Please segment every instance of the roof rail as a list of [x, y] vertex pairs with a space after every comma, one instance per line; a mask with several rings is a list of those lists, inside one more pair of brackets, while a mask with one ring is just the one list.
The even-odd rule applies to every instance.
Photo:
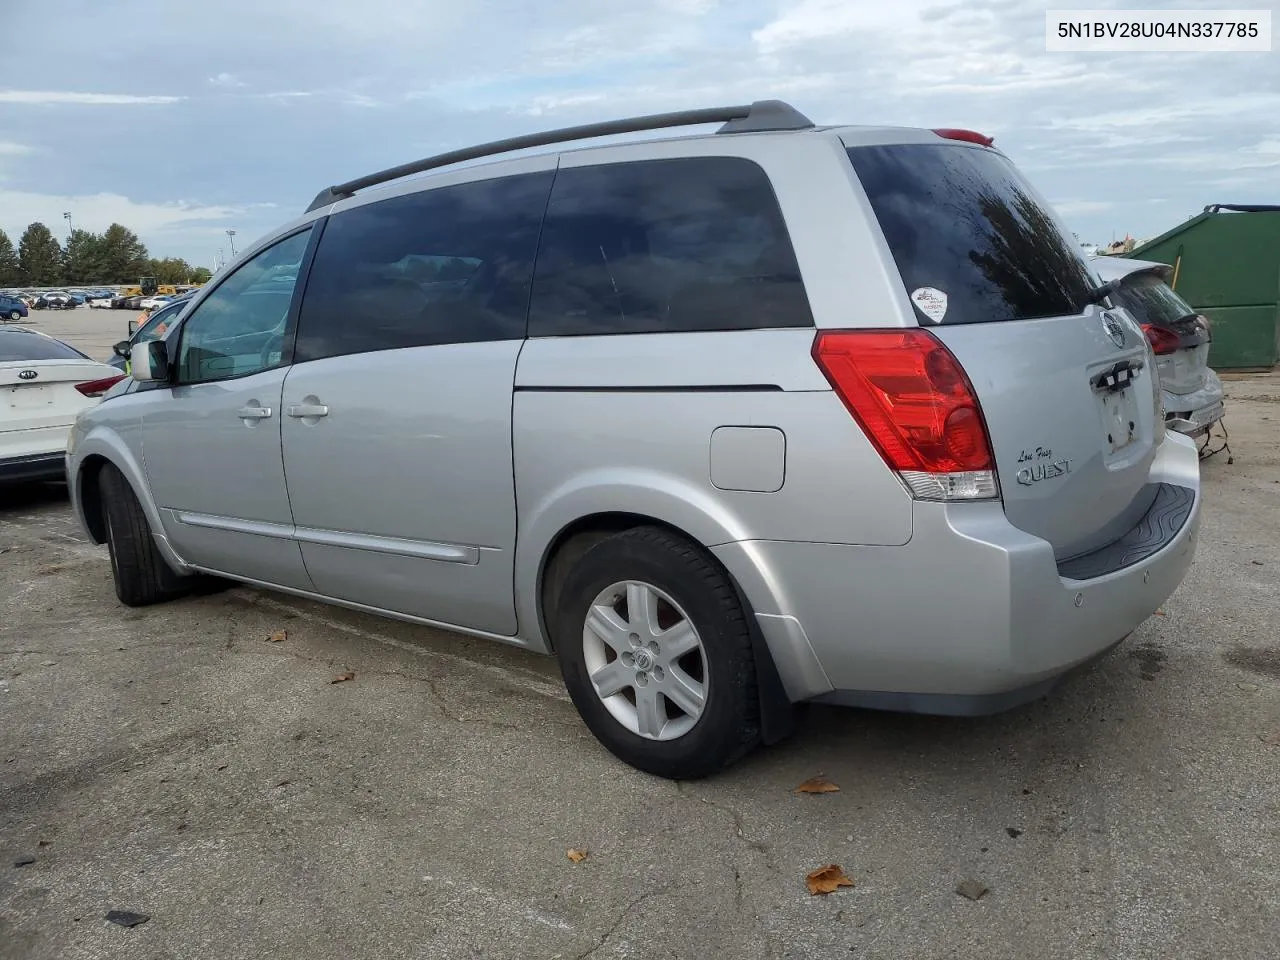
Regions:
[[721, 122], [725, 124], [716, 132], [722, 134], [803, 129], [814, 127], [813, 122], [787, 103], [776, 100], [764, 100], [745, 105], [689, 110], [635, 117], [569, 127], [504, 139], [452, 151], [404, 164], [326, 188], [317, 195], [308, 208], [307, 213], [351, 196], [360, 190], [421, 172], [465, 161], [528, 148], [585, 139], [664, 128]]

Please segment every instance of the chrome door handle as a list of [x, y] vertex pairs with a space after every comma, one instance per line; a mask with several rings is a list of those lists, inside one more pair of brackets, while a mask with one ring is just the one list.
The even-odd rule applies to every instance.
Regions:
[[254, 405], [247, 405], [237, 410], [237, 415], [240, 419], [247, 420], [255, 420], [268, 418], [272, 415], [272, 411], [270, 407], [266, 407]]
[[292, 418], [302, 419], [307, 418], [317, 418], [327, 416], [328, 412], [327, 405], [316, 403], [301, 403], [288, 406], [286, 410], [287, 415]]

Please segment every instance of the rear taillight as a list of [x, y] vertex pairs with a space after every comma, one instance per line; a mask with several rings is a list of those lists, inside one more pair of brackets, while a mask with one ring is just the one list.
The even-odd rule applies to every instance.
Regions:
[[1147, 323], [1142, 325], [1143, 331], [1154, 352], [1158, 356], [1163, 356], [1171, 354], [1178, 350], [1180, 345], [1180, 338], [1176, 332], [1154, 324]]
[[943, 138], [972, 143], [988, 147], [994, 143], [993, 138], [971, 130], [959, 128], [936, 128], [931, 131]]
[[812, 356], [834, 389], [889, 466], [898, 473], [917, 498], [933, 500], [989, 499], [998, 495], [990, 441], [977, 397], [960, 363], [933, 334], [923, 329], [893, 330], [823, 331], [816, 336]]
[[125, 374], [117, 374], [104, 378], [75, 384], [75, 389], [83, 395], [90, 398], [97, 398], [102, 396], [113, 386], [125, 378]]

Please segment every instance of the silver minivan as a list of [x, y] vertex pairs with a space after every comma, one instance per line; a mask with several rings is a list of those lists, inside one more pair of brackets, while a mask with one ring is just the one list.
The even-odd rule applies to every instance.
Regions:
[[[132, 351], [132, 376], [77, 422], [66, 461], [75, 506], [90, 537], [108, 545], [119, 599], [132, 606], [176, 597], [207, 574], [553, 653], [584, 722], [610, 751], [635, 767], [674, 779], [705, 775], [786, 734], [799, 701], [963, 716], [998, 711], [1046, 694], [1063, 674], [1120, 643], [1176, 589], [1192, 560], [1201, 499], [1195, 443], [1164, 429], [1152, 349], [1133, 319], [1113, 305], [1053, 212], [988, 138], [968, 130], [815, 126], [787, 104], [770, 101], [551, 131], [431, 158], [323, 190], [304, 215], [256, 244], [196, 295], [166, 336]], [[715, 133], [582, 145], [587, 137], [715, 122]]]

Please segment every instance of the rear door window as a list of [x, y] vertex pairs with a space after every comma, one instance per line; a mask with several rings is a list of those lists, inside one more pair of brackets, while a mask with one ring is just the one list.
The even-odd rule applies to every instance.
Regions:
[[871, 204], [921, 323], [962, 324], [1053, 317], [1080, 313], [1095, 283], [1084, 261], [1045, 204], [1006, 157], [990, 149], [946, 144], [902, 144], [849, 148], [848, 155]]
[[811, 326], [813, 321], [791, 242], [768, 176], [756, 163], [742, 158], [706, 157], [627, 162], [561, 169], [556, 177], [539, 250], [530, 313], [529, 336], [558, 336], [706, 331]]
[[295, 362], [372, 351], [452, 343], [519, 339], [525, 336], [529, 294], [539, 230], [554, 174], [548, 171], [445, 186], [371, 203], [332, 215], [326, 225], [310, 270], [299, 319]]

